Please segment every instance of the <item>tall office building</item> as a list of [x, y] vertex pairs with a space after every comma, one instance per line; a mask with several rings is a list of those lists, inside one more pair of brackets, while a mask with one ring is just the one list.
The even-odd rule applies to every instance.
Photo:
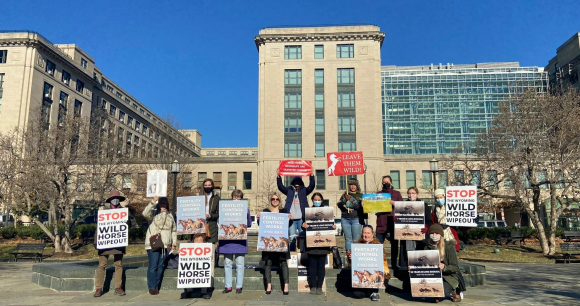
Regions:
[[579, 74], [580, 76], [580, 32], [578, 32], [565, 42], [561, 46], [557, 48], [556, 56], [551, 59], [546, 69], [549, 73], [549, 79], [552, 86], [560, 86], [564, 87], [569, 85], [574, 86], [578, 89], [580, 89]]

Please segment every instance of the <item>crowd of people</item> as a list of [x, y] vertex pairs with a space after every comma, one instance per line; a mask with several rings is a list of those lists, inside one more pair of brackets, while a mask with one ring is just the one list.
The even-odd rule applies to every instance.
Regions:
[[[397, 220], [394, 211], [376, 214], [376, 231], [367, 223], [368, 215], [363, 212], [364, 203], [359, 183], [356, 179], [349, 179], [347, 189], [337, 204], [341, 214], [341, 224], [345, 240], [346, 262], [344, 267], [351, 267], [352, 243], [373, 244], [384, 244], [386, 239], [390, 244], [391, 268], [394, 272], [394, 276], [403, 282], [403, 290], [411, 292], [407, 251], [419, 250], [439, 250], [441, 262], [439, 266], [443, 277], [445, 296], [456, 302], [461, 301], [461, 276], [458, 265], [459, 240], [455, 229], [446, 225], [445, 208], [445, 192], [441, 189], [435, 190], [435, 210], [425, 203], [425, 227], [420, 231], [428, 236], [423, 241], [403, 240], [394, 240], [394, 224]], [[309, 225], [305, 218], [305, 209], [310, 207], [307, 197], [315, 190], [315, 180], [313, 175], [309, 176], [310, 184], [306, 187], [301, 177], [294, 178], [289, 186], [285, 187], [279, 174], [277, 180], [278, 190], [286, 196], [285, 206], [281, 204], [281, 196], [277, 193], [270, 194], [269, 205], [262, 212], [283, 214], [288, 217], [288, 234], [290, 245], [287, 252], [263, 252], [260, 264], [264, 271], [265, 293], [270, 295], [272, 291], [271, 271], [274, 266], [281, 271], [283, 282], [283, 295], [289, 295], [289, 277], [288, 262], [291, 249], [297, 249], [308, 257], [308, 282], [311, 294], [318, 295], [324, 294], [322, 288], [325, 277], [325, 267], [327, 255], [332, 251], [330, 247], [308, 247], [304, 238]], [[177, 248], [177, 228], [175, 218], [168, 209], [170, 203], [166, 197], [154, 197], [142, 214], [149, 222], [145, 244], [149, 261], [147, 280], [149, 292], [153, 296], [159, 293], [161, 278], [167, 256]], [[236, 293], [241, 293], [243, 288], [245, 263], [245, 256], [248, 252], [248, 240], [218, 240], [219, 196], [214, 193], [214, 181], [208, 178], [203, 181], [206, 220], [209, 225], [206, 234], [196, 234], [191, 241], [195, 243], [213, 243], [215, 250], [215, 264], [217, 265], [220, 254], [224, 256], [225, 287], [222, 293], [227, 294], [233, 291], [232, 277], [234, 261], [236, 268]], [[115, 275], [115, 295], [125, 295], [122, 285], [122, 260], [125, 248], [98, 250], [99, 260], [95, 283], [95, 297], [99, 297], [103, 294], [104, 273], [109, 255], [114, 257]], [[391, 202], [404, 200], [400, 192], [394, 189], [390, 175], [382, 178], [382, 189], [378, 193], [390, 194]], [[356, 298], [368, 297], [373, 301], [380, 301], [379, 289], [352, 289]], [[117, 209], [125, 199], [118, 191], [112, 190], [105, 209]], [[329, 206], [321, 193], [316, 192], [310, 197], [313, 207]], [[420, 201], [418, 188], [412, 187], [407, 190], [407, 201]], [[387, 261], [388, 255], [384, 251], [385, 288], [388, 288], [388, 281], [391, 277]], [[211, 288], [202, 288], [201, 293], [203, 298], [210, 299], [214, 290], [212, 282]], [[235, 189], [231, 195], [232, 200], [243, 200], [243, 191]], [[251, 227], [252, 222], [249, 209], [247, 215], [247, 227]], [[257, 222], [259, 226], [261, 213], [257, 213]], [[156, 243], [156, 234], [162, 243]], [[441, 297], [433, 300], [439, 302]]]

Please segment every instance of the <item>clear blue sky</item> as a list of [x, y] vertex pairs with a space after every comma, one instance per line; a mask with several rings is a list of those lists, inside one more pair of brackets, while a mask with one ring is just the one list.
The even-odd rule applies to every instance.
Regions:
[[75, 43], [91, 55], [105, 74], [159, 115], [170, 113], [177, 115], [186, 128], [194, 128], [202, 131], [202, 147], [257, 146], [258, 55], [253, 39], [261, 28], [280, 25], [311, 25], [365, 23], [378, 25], [386, 35], [382, 50], [382, 65], [418, 65], [436, 63], [466, 64], [480, 62], [517, 61], [526, 66], [545, 66], [558, 47], [580, 29], [580, 1], [533, 1], [529, 0], [475, 1], [338, 1], [295, 0], [291, 1], [122, 1], [37, 1], [3, 0], [0, 16], [0, 30], [36, 30], [55, 43]]

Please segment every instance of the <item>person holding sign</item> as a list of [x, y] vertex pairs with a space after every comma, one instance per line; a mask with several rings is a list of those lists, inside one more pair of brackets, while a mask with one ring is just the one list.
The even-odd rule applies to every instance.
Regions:
[[[281, 269], [284, 282], [283, 295], [289, 295], [289, 273], [287, 261], [290, 257], [289, 251], [284, 253], [280, 252], [268, 252], [264, 251], [262, 254], [261, 264], [264, 268], [264, 278], [267, 285], [266, 294], [271, 294], [271, 269], [272, 265], [278, 266], [279, 269]], [[289, 229], [292, 225], [293, 221], [293, 216], [284, 208], [280, 206], [281, 199], [277, 193], [273, 193], [270, 198], [270, 206], [261, 212], [272, 213], [288, 214], [289, 220], [288, 225]], [[257, 223], [260, 224], [260, 212], [257, 215]]]
[[[389, 241], [391, 245], [391, 265], [395, 271], [399, 268], [397, 267], [398, 247], [398, 240], [394, 240], [394, 221], [396, 220], [395, 213], [395, 209], [394, 205], [392, 211], [387, 213], [376, 213], [377, 219], [376, 236], [380, 243], [384, 243], [385, 239]], [[382, 190], [376, 193], [389, 193], [391, 197], [391, 203], [398, 201], [404, 201], [399, 191], [394, 189], [392, 183], [392, 178], [388, 175], [382, 177]]]
[[305, 188], [304, 182], [301, 177], [296, 177], [291, 181], [291, 185], [287, 187], [283, 185], [281, 177], [278, 171], [277, 184], [278, 190], [282, 193], [287, 196], [285, 205], [284, 207], [293, 215], [293, 224], [289, 230], [289, 240], [291, 240], [291, 244], [294, 244], [297, 236], [297, 230], [298, 234], [302, 233], [302, 222], [305, 212], [305, 208], [309, 206], [308, 203], [307, 196], [315, 189], [315, 180], [314, 175], [312, 172], [309, 178], [309, 186]]
[[345, 248], [347, 255], [351, 252], [351, 243], [360, 239], [362, 227], [364, 223], [364, 216], [362, 208], [362, 195], [358, 180], [354, 178], [348, 181], [349, 190], [344, 193], [337, 204], [338, 207], [341, 211], [341, 224], [345, 239]]
[[[147, 252], [149, 261], [149, 265], [147, 273], [147, 282], [150, 295], [155, 295], [159, 294], [161, 278], [163, 273], [165, 260], [169, 252], [173, 252], [176, 248], [177, 240], [177, 229], [176, 224], [172, 215], [168, 210], [169, 202], [166, 197], [162, 197], [154, 196], [153, 201], [143, 210], [143, 215], [149, 222], [149, 227], [145, 238], [145, 248]], [[152, 213], [157, 205], [157, 214]]]
[[[205, 197], [205, 206], [206, 228], [206, 235], [208, 238], [207, 242], [213, 243], [216, 247], [218, 240], [218, 229], [219, 209], [219, 205], [220, 197], [213, 193], [215, 187], [214, 182], [211, 178], [206, 178], [203, 182], [203, 189]], [[219, 253], [216, 250], [215, 255], [215, 266], [219, 265], [218, 264]]]
[[[114, 247], [116, 248], [102, 249], [98, 249], [99, 260], [99, 264], [97, 268], [95, 283], [95, 292], [94, 297], [98, 297], [102, 296], [106, 266], [110, 255], [114, 256], [115, 275], [114, 276], [115, 290], [114, 295], [124, 296], [126, 294], [122, 288], [122, 279], [123, 271], [122, 260], [125, 253], [126, 247]], [[109, 198], [105, 201], [109, 206], [103, 209], [107, 210], [108, 209], [113, 210], [122, 208], [119, 202], [125, 201], [125, 197], [121, 196], [120, 192], [116, 190], [111, 190]], [[97, 243], [97, 231], [95, 234], [95, 243]], [[130, 226], [129, 221], [126, 226]]]
[[[308, 273], [310, 293], [311, 294], [323, 295], [322, 287], [325, 277], [325, 268], [327, 256], [331, 251], [331, 247], [308, 247], [306, 241], [306, 232], [300, 235], [305, 239], [301, 239], [300, 248], [300, 252], [308, 254], [308, 260], [309, 266]], [[324, 200], [321, 193], [315, 192], [311, 199], [313, 203], [313, 207], [321, 207]], [[310, 226], [305, 220], [305, 214], [303, 214], [303, 220], [302, 227], [306, 229]], [[336, 230], [336, 225], [332, 225], [333, 229]]]
[[[224, 294], [232, 291], [232, 265], [235, 255], [236, 267], [236, 293], [238, 294], [242, 293], [245, 264], [245, 256], [248, 252], [248, 244], [247, 239], [243, 240], [219, 240], [219, 253], [224, 255], [225, 288], [223, 292]], [[232, 192], [231, 196], [233, 200], [242, 200], [244, 196], [242, 190], [237, 189]], [[251, 227], [252, 223], [250, 211], [251, 210], [247, 209], [247, 228]]]
[[446, 219], [445, 194], [445, 189], [437, 189], [434, 194], [435, 196], [435, 201], [436, 205], [435, 209], [431, 214], [431, 220], [432, 224], [439, 224], [443, 226], [444, 232], [444, 240], [447, 242], [454, 242], [456, 251], [459, 252], [460, 248], [459, 239], [456, 230], [447, 225]]

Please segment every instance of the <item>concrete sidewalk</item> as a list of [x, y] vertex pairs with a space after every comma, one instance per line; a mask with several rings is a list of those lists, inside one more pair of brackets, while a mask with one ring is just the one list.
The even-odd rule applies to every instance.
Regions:
[[[0, 305], [112, 305], [116, 304], [131, 305], [233, 305], [285, 305], [289, 306], [310, 304], [314, 303], [318, 306], [333, 305], [399, 305], [424, 304], [430, 300], [416, 299], [397, 290], [389, 294], [381, 293], [381, 302], [373, 302], [368, 299], [360, 300], [354, 299], [350, 293], [330, 292], [325, 296], [315, 296], [304, 293], [291, 292], [287, 297], [278, 292], [274, 292], [270, 295], [265, 295], [263, 291], [245, 291], [241, 294], [222, 294], [218, 287], [211, 300], [195, 299], [181, 299], [181, 291], [163, 291], [157, 296], [151, 296], [145, 292], [127, 292], [127, 296], [119, 297], [109, 293], [99, 298], [93, 298], [92, 293], [80, 292], [58, 292], [31, 283], [31, 271], [32, 263], [28, 262], [18, 263], [0, 263]], [[580, 284], [578, 280], [580, 273], [580, 265], [574, 264], [513, 264], [485, 263], [487, 270], [486, 286], [469, 288], [461, 305], [580, 305]], [[448, 300], [442, 303], [449, 305], [454, 303]]]

